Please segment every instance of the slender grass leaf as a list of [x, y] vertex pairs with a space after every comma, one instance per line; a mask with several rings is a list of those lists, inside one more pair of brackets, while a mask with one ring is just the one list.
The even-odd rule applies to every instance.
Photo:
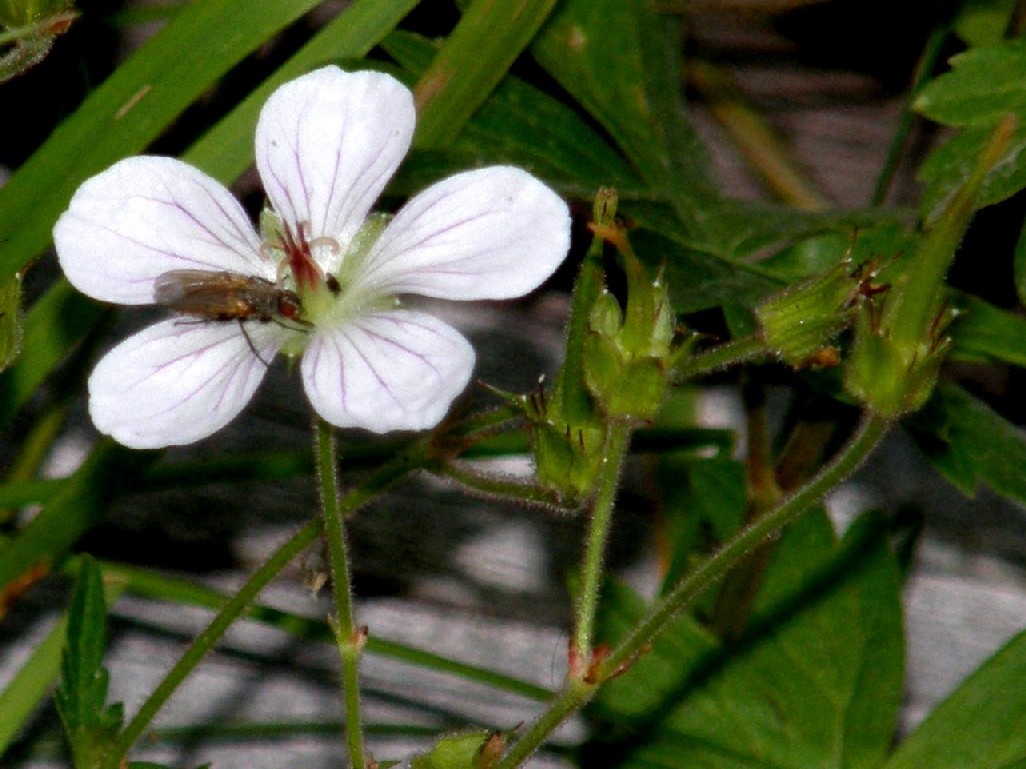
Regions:
[[718, 200], [704, 148], [683, 110], [679, 40], [667, 18], [656, 15], [647, 0], [568, 0], [561, 5], [532, 46], [532, 52], [549, 74], [556, 79], [611, 136], [648, 185], [669, 204], [681, 221], [696, 227], [702, 209]]
[[[572, 109], [513, 75], [507, 75], [445, 150], [415, 150], [392, 185], [392, 191], [413, 192], [450, 173], [489, 163], [512, 163], [525, 168], [567, 193], [589, 199], [601, 185], [615, 187], [620, 196], [637, 197], [649, 193], [621, 156]], [[411, 33], [395, 32], [384, 41], [383, 48], [406, 69], [418, 77], [427, 69], [437, 49], [430, 41]]]
[[105, 313], [103, 306], [77, 292], [61, 278], [25, 314], [23, 350], [16, 363], [0, 375], [0, 424], [6, 423], [13, 415], [38, 389], [46, 378], [65, 357], [70, 349], [88, 335]]
[[54, 223], [79, 184], [121, 158], [141, 151], [185, 109], [240, 60], [316, 4], [316, 0], [283, 3], [276, 0], [253, 0], [244, 4], [231, 0], [207, 0], [189, 5], [88, 97], [78, 110], [55, 129], [49, 138], [0, 190], [0, 242], [5, 243], [0, 255], [0, 281], [20, 270], [47, 246]]
[[51, 497], [47, 505], [15, 537], [0, 548], [0, 599], [6, 599], [21, 579], [30, 574], [42, 574], [54, 568], [66, 555], [82, 535], [100, 520], [123, 481], [135, 475], [157, 455], [151, 452], [133, 452], [104, 440], [73, 475], [63, 481], [61, 489]]
[[472, 114], [484, 101], [505, 75], [515, 59], [533, 38], [552, 10], [556, 0], [472, 0], [456, 26], [446, 39], [414, 90], [418, 111], [418, 123], [413, 143], [421, 148], [445, 147], [457, 136]]
[[253, 161], [255, 127], [259, 112], [271, 92], [281, 84], [321, 65], [362, 57], [400, 22], [419, 0], [357, 0], [328, 24], [230, 113], [200, 139], [183, 155], [183, 159], [227, 184], [240, 175]]
[[66, 617], [62, 617], [32, 651], [30, 656], [9, 681], [0, 693], [0, 758], [25, 726], [52, 689], [60, 667], [61, 651], [65, 643], [67, 623]]

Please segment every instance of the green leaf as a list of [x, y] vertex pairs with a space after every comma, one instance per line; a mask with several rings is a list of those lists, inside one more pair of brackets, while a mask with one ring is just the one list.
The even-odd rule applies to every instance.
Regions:
[[[640, 201], [625, 201], [621, 206], [622, 213], [637, 226], [630, 234], [635, 251], [653, 268], [665, 265], [674, 310], [685, 313], [722, 305], [752, 308], [764, 298], [781, 290], [791, 281], [803, 277], [802, 271], [820, 260], [835, 263], [845, 256], [855, 242], [854, 255], [864, 255], [866, 260], [883, 255], [882, 262], [908, 244], [907, 231], [896, 213], [818, 213], [798, 212], [777, 206], [743, 205], [728, 201], [709, 207], [703, 214], [702, 227], [706, 240], [696, 239], [693, 232], [680, 224], [667, 207]], [[810, 259], [792, 254], [756, 261], [746, 257], [768, 248], [804, 242], [821, 236], [831, 251], [826, 257], [822, 250]]]
[[[681, 617], [627, 673], [603, 688], [592, 711], [602, 724], [590, 748], [603, 757], [603, 766], [640, 767], [698, 767], [721, 769], [839, 767], [876, 767], [885, 755], [893, 735], [902, 694], [902, 622], [899, 602], [900, 578], [880, 518], [863, 516], [838, 545], [824, 514], [807, 517], [787, 531], [774, 556], [750, 631], [735, 647], [723, 648], [686, 617]], [[637, 599], [627, 603], [618, 591], [607, 612], [620, 615], [618, 626], [625, 627], [641, 611]]]
[[922, 452], [945, 477], [967, 496], [973, 496], [981, 484], [985, 484], [999, 494], [1026, 503], [1026, 476], [1022, 473], [1026, 463], [1026, 433], [1010, 423], [974, 396], [952, 383], [941, 383], [922, 411], [905, 420], [904, 424]]
[[65, 357], [69, 349], [84, 338], [102, 317], [105, 311], [102, 305], [77, 293], [65, 280], [58, 280], [30, 309], [25, 315], [22, 353], [12, 366], [0, 375], [0, 424], [5, 424], [13, 415], [38, 389], [44, 380]]
[[1026, 319], [1019, 315], [1004, 311], [977, 297], [966, 294], [954, 294], [951, 301], [961, 312], [949, 329], [954, 344], [949, 356], [956, 360], [984, 363], [1002, 362], [1026, 368]]
[[2, 756], [12, 741], [38, 710], [39, 705], [50, 693], [60, 666], [61, 651], [66, 639], [66, 619], [62, 618], [34, 648], [29, 658], [8, 682], [0, 694], [0, 756]]
[[703, 251], [690, 248], [658, 231], [646, 229], [638, 229], [630, 232], [631, 243], [636, 253], [652, 271], [663, 267], [673, 309], [684, 314], [728, 304], [737, 304], [751, 308], [764, 298], [780, 290], [785, 283], [762, 270], [760, 266], [731, 262]]
[[962, 4], [955, 22], [955, 32], [968, 46], [973, 48], [998, 44], [1004, 39], [1008, 31], [1010, 19], [1016, 0], [966, 0]]
[[971, 675], [918, 726], [901, 744], [883, 769], [920, 769], [924, 767], [943, 767], [947, 769], [1023, 769], [1026, 765], [1026, 731], [1022, 728], [1026, 720], [1026, 633], [1020, 633]]
[[950, 58], [951, 71], [937, 78], [925, 86], [915, 99], [914, 108], [928, 118], [947, 125], [958, 126], [993, 124], [1009, 113], [1026, 114], [1026, 41], [1010, 40], [991, 46], [975, 48]]
[[100, 570], [90, 558], [83, 558], [68, 616], [67, 639], [61, 666], [61, 682], [55, 694], [56, 703], [77, 769], [92, 769], [122, 725], [123, 712], [120, 704], [107, 706], [108, 674], [103, 662], [107, 641], [107, 610]]
[[21, 306], [22, 293], [21, 288], [21, 274], [16, 274], [0, 284], [0, 373], [10, 366], [20, 353], [23, 334], [23, 320]]
[[696, 554], [707, 550], [711, 540], [717, 543], [724, 541], [737, 530], [743, 520], [746, 507], [743, 465], [727, 455], [708, 458], [680, 452], [658, 457], [656, 468], [656, 476], [661, 492], [661, 508], [666, 519], [665, 539], [671, 559], [664, 578], [664, 590], [668, 588], [683, 576], [690, 567]]
[[5, 280], [27, 264], [48, 245], [54, 222], [82, 181], [128, 155], [141, 151], [237, 62], [316, 4], [315, 0], [282, 3], [277, 0], [255, 0], [243, 4], [232, 0], [208, 0], [187, 5], [170, 23], [88, 97], [81, 107], [53, 131], [44, 145], [11, 177], [0, 193], [0, 280]]
[[413, 144], [422, 148], [444, 147], [450, 143], [507, 72], [515, 59], [531, 40], [553, 9], [556, 0], [507, 0], [498, 4], [487, 0], [473, 0], [443, 44], [415, 89], [418, 106], [418, 122]]
[[[969, 126], [936, 149], [918, 170], [917, 177], [925, 185], [920, 205], [923, 218], [930, 222], [938, 216], [958, 190], [964, 187], [974, 168], [973, 158], [978, 158], [993, 138], [993, 125]], [[1015, 127], [1011, 138], [1001, 157], [992, 165], [984, 178], [976, 205], [982, 207], [1003, 201], [1026, 187], [1026, 114]]]
[[648, 185], [671, 206], [680, 220], [691, 225], [696, 221], [697, 212], [720, 197], [714, 187], [705, 149], [683, 110], [679, 37], [669, 17], [658, 17], [647, 0], [566, 0], [550, 20], [531, 49], [538, 61], [612, 137]]
[[[417, 150], [409, 157], [389, 189], [413, 192], [450, 173], [487, 163], [512, 163], [523, 167], [559, 187], [563, 192], [589, 199], [601, 185], [615, 187], [620, 197], [643, 194], [644, 185], [633, 173], [620, 155], [569, 107], [514, 76], [508, 74], [444, 151]], [[430, 62], [436, 48], [431, 42], [410, 33], [398, 32], [389, 36], [382, 45], [386, 51], [415, 76], [420, 76]]]
[[158, 455], [151, 452], [133, 452], [104, 440], [72, 476], [62, 481], [60, 490], [52, 496], [46, 506], [10, 541], [0, 546], [0, 604], [13, 583], [30, 573], [47, 571], [55, 567], [84, 533], [101, 519], [121, 482], [132, 477]]
[[1016, 243], [1013, 256], [1013, 277], [1015, 290], [1020, 302], [1026, 305], [1026, 222], [1025, 220]]

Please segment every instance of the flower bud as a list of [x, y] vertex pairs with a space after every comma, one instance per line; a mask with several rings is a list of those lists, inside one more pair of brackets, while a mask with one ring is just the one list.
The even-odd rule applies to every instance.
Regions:
[[[645, 279], [639, 264], [628, 270], [628, 295], [626, 312], [622, 312], [616, 299], [606, 291], [596, 302], [589, 319], [588, 335], [585, 340], [585, 380], [602, 413], [611, 418], [653, 419], [661, 406], [666, 392], [668, 362], [675, 330], [675, 320], [664, 285], [660, 280], [650, 281]], [[633, 254], [627, 254], [624, 259], [634, 259]]]
[[550, 398], [545, 398], [541, 392], [527, 400], [531, 407], [525, 410], [532, 425], [537, 479], [542, 486], [555, 491], [570, 505], [579, 504], [592, 492], [601, 467], [603, 452], [604, 428], [597, 418], [571, 424], [563, 415], [562, 383], [558, 379]]
[[411, 769], [468, 769], [480, 767], [486, 769], [494, 764], [494, 760], [489, 763], [489, 745], [493, 738], [494, 733], [481, 730], [442, 735], [428, 753], [413, 757], [410, 762]]
[[932, 339], [920, 346], [913, 355], [907, 357], [886, 331], [875, 322], [870, 312], [863, 312], [856, 326], [855, 339], [844, 374], [844, 389], [859, 401], [870, 406], [883, 416], [897, 418], [920, 408], [931, 395], [951, 340], [943, 334], [955, 315], [947, 309], [937, 319], [932, 332]]
[[769, 348], [791, 367], [798, 368], [814, 363], [821, 363], [830, 357], [823, 355], [838, 335], [848, 324], [861, 288], [861, 268], [852, 272], [850, 260], [845, 260], [823, 273], [814, 276], [764, 301], [755, 311], [765, 342]]
[[[0, 25], [12, 29], [36, 25], [50, 17], [59, 18], [65, 16], [64, 12], [73, 6], [73, 0], [0, 0]], [[50, 34], [56, 34], [65, 30], [55, 30]]]

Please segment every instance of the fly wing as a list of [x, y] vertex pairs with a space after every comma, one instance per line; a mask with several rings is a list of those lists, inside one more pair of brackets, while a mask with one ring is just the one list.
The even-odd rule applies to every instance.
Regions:
[[229, 272], [216, 272], [200, 270], [172, 270], [157, 276], [154, 282], [154, 304], [174, 308], [185, 302], [189, 302], [189, 298], [209, 292], [224, 291], [224, 287], [233, 288], [237, 285], [237, 280], [244, 280], [244, 276], [236, 275]]

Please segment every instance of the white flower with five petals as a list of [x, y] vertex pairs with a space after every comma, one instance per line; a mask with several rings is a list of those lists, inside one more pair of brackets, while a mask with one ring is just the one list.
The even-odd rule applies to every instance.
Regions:
[[257, 124], [255, 148], [257, 166], [277, 222], [277, 237], [260, 236], [237, 200], [220, 183], [176, 159], [147, 156], [126, 159], [82, 184], [56, 225], [54, 239], [60, 263], [71, 284], [94, 299], [129, 305], [153, 304], [157, 279], [180, 270], [235, 274], [274, 291], [293, 291], [303, 311], [300, 319], [265, 317], [238, 321], [168, 318], [126, 339], [101, 359], [89, 379], [89, 410], [97, 428], [129, 447], [150, 448], [190, 443], [218, 431], [245, 407], [266, 373], [267, 364], [279, 351], [302, 355], [300, 371], [307, 397], [318, 414], [332, 424], [379, 432], [426, 429], [438, 423], [470, 380], [475, 352], [462, 334], [432, 315], [402, 306], [398, 297], [408, 294], [451, 300], [509, 299], [529, 293], [553, 273], [568, 251], [570, 222], [566, 205], [553, 191], [522, 169], [498, 165], [454, 175], [415, 195], [386, 225], [368, 214], [409, 148], [416, 120], [411, 92], [389, 75], [325, 67], [283, 85], [267, 101]]

